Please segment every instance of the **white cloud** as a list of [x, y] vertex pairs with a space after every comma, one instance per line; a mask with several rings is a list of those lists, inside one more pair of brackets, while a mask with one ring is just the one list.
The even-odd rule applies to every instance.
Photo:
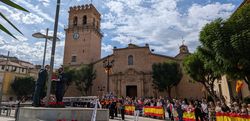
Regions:
[[226, 18], [230, 15], [235, 7], [233, 4], [210, 3], [205, 5], [194, 4], [189, 8], [187, 12], [182, 13], [178, 10], [177, 5], [180, 0], [159, 0], [149, 1], [150, 3], [145, 6], [140, 0], [132, 4], [131, 1], [121, 0], [115, 0], [111, 1], [107, 1], [105, 5], [111, 13], [103, 14], [104, 24], [103, 29], [109, 30], [109, 33], [113, 33], [112, 40], [118, 42], [123, 45], [128, 44], [131, 39], [133, 40], [132, 42], [136, 44], [141, 44], [148, 43], [151, 45], [160, 45], [156, 50], [168, 52], [170, 50], [177, 54], [178, 48], [178, 44], [181, 44], [182, 38], [183, 37], [188, 45], [194, 50], [198, 45], [198, 36], [199, 32], [204, 25], [209, 22], [219, 17]]
[[6, 17], [19, 23], [30, 24], [37, 24], [42, 23], [44, 19], [32, 13], [27, 13], [14, 9], [10, 9], [4, 6], [0, 6], [0, 10], [3, 10], [4, 14], [5, 16], [6, 14]]
[[6, 43], [3, 38], [3, 37], [0, 36], [0, 45], [2, 45]]
[[50, 5], [50, 0], [39, 0], [37, 1], [42, 2], [42, 4], [46, 7]]
[[[28, 7], [30, 9], [40, 16], [44, 18], [42, 19], [45, 19], [49, 21], [54, 23], [54, 18], [50, 16], [51, 15], [44, 12], [40, 9], [38, 5], [36, 5], [36, 6], [30, 3], [23, 0], [15, 0], [18, 2], [25, 5], [27, 9]], [[58, 24], [60, 27], [64, 27], [64, 25], [63, 24], [59, 22]]]
[[[20, 41], [12, 39], [11, 41], [2, 45], [0, 44], [0, 51], [5, 50], [6, 50], [10, 51], [11, 55], [15, 56], [22, 60], [28, 61], [37, 64], [41, 64], [42, 62], [44, 51], [44, 41], [37, 41], [33, 43], [26, 41]], [[56, 47], [56, 51], [55, 66], [58, 67], [62, 64], [62, 60], [63, 56], [60, 51], [64, 49], [63, 48], [62, 44], [59, 43]], [[52, 44], [50, 43], [47, 44], [46, 59], [46, 63], [49, 64], [51, 51]], [[3, 37], [0, 36], [0, 41], [1, 43], [1, 41]], [[22, 38], [26, 38], [21, 36], [20, 36]]]
[[102, 29], [114, 29], [116, 26], [111, 22], [109, 21], [101, 24]]
[[[205, 24], [218, 17], [227, 18], [232, 12], [235, 7], [233, 4], [226, 4], [210, 2], [204, 5], [196, 4], [195, 3], [187, 7], [184, 12], [179, 10], [179, 3], [184, 0], [104, 0], [100, 6], [102, 15], [102, 21], [101, 25], [104, 36], [102, 43], [102, 53], [112, 53], [113, 47], [122, 45], [124, 47], [131, 42], [135, 44], [143, 45], [146, 43], [150, 44], [150, 48], [155, 50], [156, 53], [173, 56], [177, 54], [178, 50], [178, 45], [180, 45], [183, 37], [190, 50], [193, 51], [199, 43], [198, 41], [199, 31]], [[42, 62], [44, 47], [44, 39], [36, 39], [31, 37], [31, 33], [38, 32], [45, 34], [45, 29], [50, 27], [49, 35], [53, 36], [53, 31], [55, 8], [55, 1], [49, 0], [40, 0], [36, 1], [30, 0], [13, 0], [31, 11], [29, 13], [23, 12], [7, 7], [4, 5], [0, 5], [0, 11], [4, 13], [26, 36], [20, 36], [16, 35], [19, 40], [14, 40], [5, 34], [0, 33], [0, 52], [4, 52], [9, 49], [16, 56], [23, 60], [26, 60], [40, 65]], [[70, 5], [77, 3], [87, 3], [80, 0], [75, 1], [62, 1], [60, 13], [60, 20], [58, 33], [57, 36], [63, 41], [57, 42], [56, 51], [55, 64], [58, 66], [62, 64], [64, 49], [65, 32], [63, 31], [64, 25], [67, 25], [68, 15], [67, 11]], [[52, 44], [49, 40], [48, 45], [46, 59], [49, 64]], [[0, 18], [1, 23], [7, 27], [13, 29], [11, 26]]]
[[0, 4], [0, 9], [3, 10], [4, 13], [4, 11], [7, 12], [11, 13], [12, 12], [9, 8], [8, 10], [8, 7], [1, 5]]
[[28, 40], [29, 39], [25, 37], [20, 35], [15, 35], [15, 36], [19, 41], [24, 42]]
[[109, 1], [106, 5], [109, 7], [110, 11], [115, 13], [118, 14], [119, 17], [121, 15], [119, 14], [123, 12], [123, 7], [124, 9], [123, 3], [118, 1]]
[[23, 23], [28, 24], [37, 24], [42, 23], [44, 19], [34, 14], [30, 13], [28, 14], [27, 14], [24, 16], [22, 18]]
[[113, 49], [113, 46], [111, 45], [107, 45], [103, 43], [102, 44], [102, 48], [101, 46], [102, 51], [103, 51], [107, 53], [111, 53]]
[[229, 17], [232, 13], [232, 12], [235, 7], [234, 5], [230, 4], [223, 4], [216, 2], [217, 3], [210, 4], [203, 6], [197, 4], [193, 4], [188, 11], [188, 24], [191, 25], [197, 25], [200, 29], [205, 24], [217, 18], [222, 17], [220, 18], [225, 18]]

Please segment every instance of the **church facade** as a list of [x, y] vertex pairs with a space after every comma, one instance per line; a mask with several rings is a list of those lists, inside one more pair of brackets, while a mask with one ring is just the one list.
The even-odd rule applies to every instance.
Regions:
[[[156, 97], [161, 96], [165, 96], [168, 94], [165, 92], [159, 92], [153, 84], [152, 71], [152, 66], [154, 63], [158, 63], [174, 61], [181, 64], [183, 57], [189, 54], [186, 46], [184, 45], [180, 47], [182, 51], [175, 57], [166, 56], [157, 54], [152, 52], [148, 44], [144, 46], [139, 46], [132, 44], [128, 44], [128, 47], [124, 48], [113, 48], [113, 54], [103, 58], [96, 62], [94, 62], [94, 68], [96, 71], [97, 76], [93, 83], [94, 84], [92, 88], [92, 93], [96, 95], [102, 95], [102, 90], [100, 91], [101, 88], [105, 87], [104, 93], [108, 90], [117, 95], [123, 96], [138, 97], [149, 97], [153, 96]], [[172, 97], [178, 97], [183, 98], [188, 97], [199, 98], [203, 96], [201, 92], [202, 92], [202, 86], [196, 83], [189, 82], [189, 78], [183, 73], [183, 77], [181, 81], [177, 86], [172, 88]], [[113, 65], [109, 75], [109, 79], [107, 79], [107, 71], [105, 71], [104, 64], [107, 60], [111, 62], [111, 60]]]
[[[65, 29], [66, 35], [64, 55], [64, 66], [76, 66], [84, 64], [93, 64], [94, 68], [96, 72], [96, 78], [93, 82], [93, 85], [90, 90], [91, 94], [89, 95], [102, 95], [108, 92], [112, 92], [114, 94], [118, 96], [142, 97], [159, 96], [165, 96], [168, 94], [165, 92], [159, 92], [153, 84], [152, 71], [152, 65], [155, 63], [160, 63], [165, 62], [174, 61], [178, 63], [182, 66], [182, 62], [183, 58], [189, 54], [188, 47], [184, 45], [184, 44], [180, 46], [180, 52], [174, 57], [167, 56], [154, 53], [154, 51], [150, 49], [150, 45], [146, 44], [144, 46], [140, 46], [130, 43], [127, 47], [123, 48], [113, 48], [113, 53], [101, 59], [101, 42], [102, 34], [100, 31], [100, 25], [101, 15], [92, 4], [88, 5], [71, 7], [69, 11], [69, 20], [68, 27], [69, 28]], [[172, 88], [172, 96], [180, 98], [188, 98], [190, 97], [195, 98], [199, 98], [204, 97], [205, 91], [204, 93], [201, 84], [191, 82], [187, 75], [183, 73], [183, 77], [180, 82], [177, 86]], [[76, 96], [80, 95], [73, 86], [67, 91], [66, 96]]]

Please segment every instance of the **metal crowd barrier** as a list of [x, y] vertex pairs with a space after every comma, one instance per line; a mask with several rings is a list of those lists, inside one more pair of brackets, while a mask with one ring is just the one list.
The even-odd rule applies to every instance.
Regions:
[[1, 107], [0, 108], [0, 116], [11, 117], [15, 117], [15, 119], [17, 115], [20, 107], [29, 106], [33, 105], [30, 103], [32, 102], [27, 102], [23, 103], [19, 102], [3, 102]]
[[11, 117], [11, 113], [12, 107], [8, 107], [2, 106], [4, 107], [0, 107], [0, 115], [3, 116]]
[[96, 96], [86, 96], [82, 97], [65, 97], [64, 96], [63, 101], [65, 105], [65, 106], [76, 107], [85, 107], [83, 106], [91, 107], [91, 102], [92, 104], [95, 100], [95, 99], [99, 98]]

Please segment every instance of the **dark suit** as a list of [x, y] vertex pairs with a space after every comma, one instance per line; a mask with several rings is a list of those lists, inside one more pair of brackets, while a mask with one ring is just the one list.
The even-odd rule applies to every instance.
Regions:
[[56, 95], [55, 93], [57, 101], [58, 102], [62, 102], [63, 98], [65, 85], [66, 79], [65, 75], [62, 71], [62, 73], [60, 73], [58, 77], [59, 79], [60, 80], [56, 82]]
[[40, 106], [41, 104], [40, 100], [45, 96], [45, 92], [44, 88], [45, 88], [46, 81], [48, 78], [48, 73], [46, 69], [41, 69], [39, 72], [37, 82], [36, 80], [36, 84], [35, 91], [33, 97], [33, 105], [36, 106]]

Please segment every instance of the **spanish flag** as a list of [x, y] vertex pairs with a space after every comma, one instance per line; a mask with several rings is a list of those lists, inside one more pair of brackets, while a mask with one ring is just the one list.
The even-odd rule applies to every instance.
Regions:
[[243, 85], [243, 81], [239, 80], [237, 80], [236, 85], [236, 92], [239, 93]]

